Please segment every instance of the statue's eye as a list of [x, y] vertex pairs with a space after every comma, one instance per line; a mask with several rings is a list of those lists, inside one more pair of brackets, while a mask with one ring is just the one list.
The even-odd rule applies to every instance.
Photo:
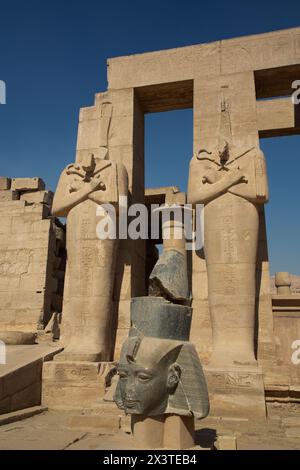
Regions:
[[128, 378], [128, 373], [125, 371], [119, 371], [119, 374], [118, 372], [120, 379], [124, 379]]
[[145, 382], [149, 380], [151, 380], [152, 376], [149, 375], [144, 373], [139, 373], [137, 376], [140, 381]]

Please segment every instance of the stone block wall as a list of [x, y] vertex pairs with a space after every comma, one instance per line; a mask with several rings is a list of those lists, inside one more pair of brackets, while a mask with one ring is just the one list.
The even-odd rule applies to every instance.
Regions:
[[274, 294], [272, 297], [272, 302], [276, 355], [276, 363], [269, 374], [267, 375], [265, 380], [266, 396], [268, 401], [279, 401], [283, 402], [288, 401], [300, 403], [300, 302], [300, 294]]
[[45, 190], [45, 183], [39, 178], [12, 178], [0, 177], [0, 215], [1, 219], [0, 230], [0, 331], [35, 331], [39, 329], [43, 329], [50, 320], [52, 312], [61, 310], [65, 263], [65, 227], [60, 221], [50, 216], [53, 193]]
[[10, 413], [14, 411], [39, 405], [41, 401], [42, 381], [42, 374], [43, 360], [39, 359], [28, 363], [19, 367], [19, 368], [11, 371], [8, 374], [0, 375], [1, 390], [0, 397], [0, 415], [6, 413]]

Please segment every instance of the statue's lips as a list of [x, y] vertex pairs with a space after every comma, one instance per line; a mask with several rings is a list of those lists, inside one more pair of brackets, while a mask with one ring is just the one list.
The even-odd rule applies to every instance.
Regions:
[[138, 403], [139, 405], [139, 401], [137, 400], [126, 399], [125, 402], [125, 406], [128, 408], [132, 408], [136, 406]]

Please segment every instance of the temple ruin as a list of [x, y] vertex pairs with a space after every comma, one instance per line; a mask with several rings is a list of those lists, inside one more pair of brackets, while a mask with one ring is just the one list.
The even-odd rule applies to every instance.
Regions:
[[[153, 204], [199, 202], [212, 206], [211, 197], [199, 193], [198, 183], [201, 178], [203, 191], [220, 180], [219, 166], [231, 174], [226, 161], [239, 161], [231, 167], [244, 173], [229, 192], [221, 205], [218, 192], [213, 212], [206, 209], [207, 227], [205, 248], [187, 253], [187, 277], [191, 294], [192, 315], [190, 337], [201, 362], [207, 383], [211, 418], [266, 422], [273, 404], [283, 409], [293, 407], [300, 423], [300, 365], [292, 361], [293, 347], [300, 338], [300, 293], [292, 291], [289, 273], [277, 273], [271, 290], [264, 204], [267, 200], [267, 171], [259, 147], [259, 139], [300, 134], [300, 106], [292, 102], [292, 83], [300, 78], [300, 27], [280, 31], [173, 49], [107, 59], [108, 90], [96, 94], [93, 105], [80, 110], [75, 160], [63, 172], [55, 197], [40, 178], [0, 178], [0, 338], [7, 346], [7, 363], [0, 366], [0, 417], [31, 408], [69, 410], [71, 422], [116, 431], [129, 423], [113, 402], [113, 394], [117, 384], [117, 369], [122, 347], [128, 336], [131, 325], [131, 298], [148, 297], [151, 275], [159, 257], [155, 244], [162, 243], [162, 234], [155, 240], [118, 240], [117, 244], [96, 240], [93, 203], [117, 203], [119, 195], [128, 195], [130, 203]], [[185, 108], [193, 108], [193, 158], [191, 163], [189, 188], [168, 187], [144, 188], [144, 114]], [[94, 187], [78, 203], [76, 214], [69, 196], [77, 192], [75, 173], [85, 180], [91, 167], [99, 167], [104, 175], [100, 185]], [[59, 218], [67, 215], [66, 224]], [[249, 190], [246, 197], [243, 192], [246, 186]]]

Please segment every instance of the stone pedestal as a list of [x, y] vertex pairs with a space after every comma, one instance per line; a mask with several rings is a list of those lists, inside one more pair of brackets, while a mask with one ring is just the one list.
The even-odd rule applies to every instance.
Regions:
[[149, 417], [142, 415], [131, 415], [131, 425], [133, 436], [134, 442], [136, 447], [144, 449], [158, 449], [163, 447], [164, 415]]
[[167, 415], [165, 419], [164, 429], [164, 433], [163, 448], [168, 449], [179, 449], [177, 450], [193, 448], [195, 444], [194, 439], [195, 431], [194, 418], [193, 416], [189, 416]]
[[218, 367], [206, 366], [204, 370], [209, 392], [210, 402], [210, 416], [234, 419], [252, 419], [250, 420], [266, 419], [266, 413], [264, 393], [263, 375], [260, 367], [253, 366], [233, 367]]
[[181, 416], [170, 414], [150, 417], [148, 417], [141, 415], [132, 415], [132, 426], [133, 438], [136, 446], [145, 449], [172, 449], [176, 450], [187, 449], [194, 447], [194, 432], [195, 434], [194, 418], [187, 416]]

